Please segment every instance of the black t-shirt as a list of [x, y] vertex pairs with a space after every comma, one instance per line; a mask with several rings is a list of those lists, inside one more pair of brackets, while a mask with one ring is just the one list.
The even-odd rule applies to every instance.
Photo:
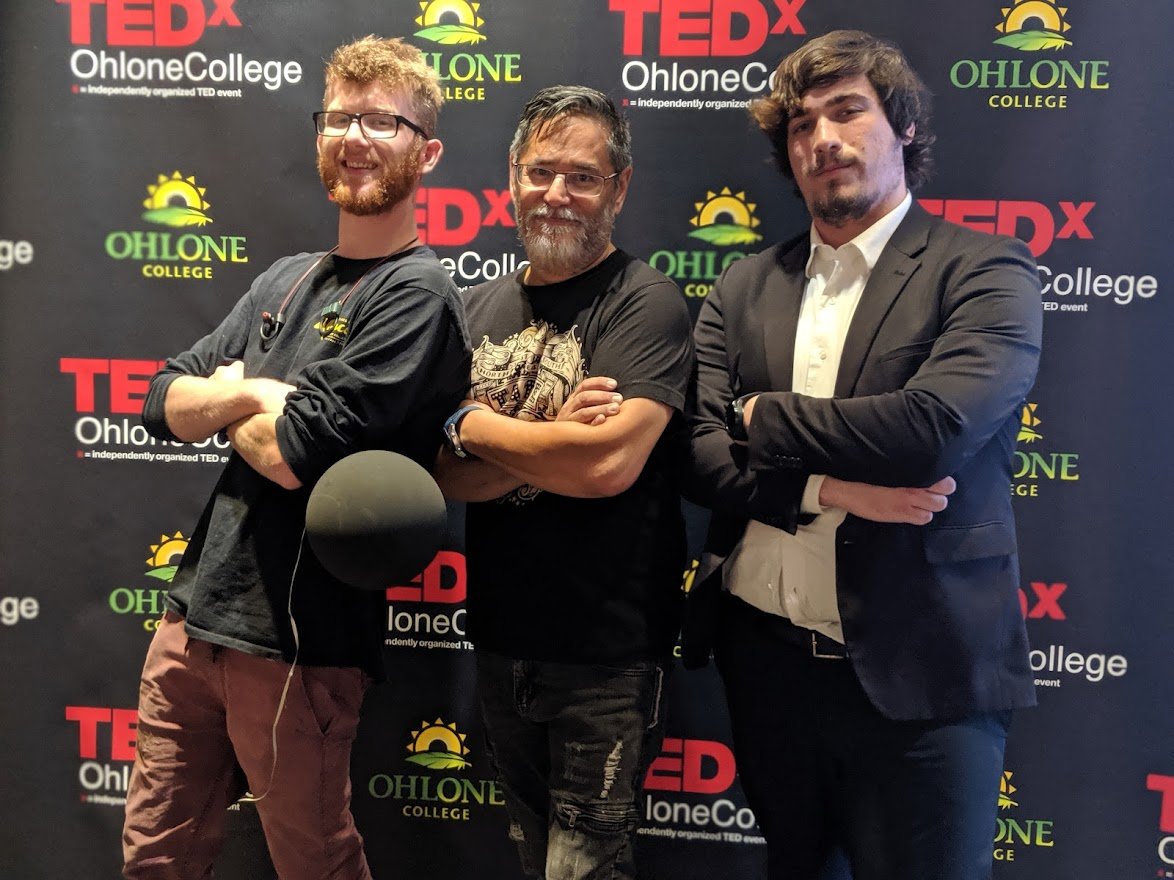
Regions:
[[465, 305], [474, 348], [471, 397], [501, 413], [528, 420], [553, 420], [566, 398], [586, 375], [612, 377], [625, 399], [648, 398], [671, 406], [676, 412], [634, 485], [615, 497], [597, 499], [572, 498], [524, 486], [494, 501], [468, 505], [466, 535], [469, 577], [468, 630], [477, 647], [516, 658], [588, 663], [618, 662], [666, 656], [677, 638], [685, 547], [678, 489], [673, 469], [693, 355], [689, 314], [679, 291], [663, 274], [618, 250], [593, 269], [562, 283], [530, 287], [520, 282], [521, 273], [473, 288], [466, 295]]
[[[302, 254], [281, 259], [258, 278], [219, 327], [189, 350], [169, 360], [152, 381], [144, 404], [143, 423], [157, 438], [174, 439], [164, 417], [164, 399], [171, 382], [183, 375], [208, 376], [222, 363], [242, 359], [246, 377], [264, 376], [296, 385], [275, 428], [284, 460], [304, 486], [291, 492], [262, 476], [233, 452], [195, 528], [169, 592], [169, 604], [186, 618], [187, 631], [196, 638], [263, 656], [292, 660], [295, 644], [286, 608], [291, 601], [300, 643], [298, 661], [309, 665], [358, 666], [381, 678], [386, 603], [381, 592], [355, 590], [337, 581], [322, 568], [302, 539], [307, 502], [314, 483], [328, 467], [352, 451], [390, 448], [430, 468], [440, 441], [442, 420], [458, 405], [466, 388], [469, 343], [457, 290], [431, 250], [417, 248], [385, 262], [328, 256], [299, 284], [321, 254]], [[292, 288], [282, 330], [269, 342], [260, 338], [261, 312], [274, 313]]]

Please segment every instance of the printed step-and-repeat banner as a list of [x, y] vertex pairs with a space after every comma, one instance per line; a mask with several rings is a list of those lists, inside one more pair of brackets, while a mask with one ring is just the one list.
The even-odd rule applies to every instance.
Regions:
[[[803, 229], [806, 217], [743, 108], [766, 89], [776, 62], [808, 37], [840, 26], [866, 29], [899, 42], [936, 95], [937, 175], [916, 196], [927, 209], [959, 224], [1020, 236], [1040, 261], [1046, 341], [1039, 380], [1023, 412], [1013, 485], [1022, 549], [1022, 600], [1041, 705], [1014, 720], [992, 849], [997, 878], [1107, 880], [1174, 877], [1174, 543], [1166, 532], [1174, 482], [1168, 449], [1174, 429], [1169, 397], [1174, 276], [1169, 237], [1174, 139], [1168, 103], [1174, 11], [1166, 0], [971, 0], [965, 3], [832, 0], [382, 0], [21, 0], [0, 10], [0, 286], [0, 364], [0, 680], [4, 877], [117, 877], [122, 806], [134, 749], [138, 671], [178, 559], [228, 449], [216, 440], [194, 445], [153, 441], [138, 423], [146, 382], [159, 363], [213, 327], [258, 274], [280, 255], [331, 246], [336, 217], [316, 178], [310, 113], [321, 106], [323, 58], [338, 44], [368, 33], [401, 35], [420, 47], [445, 80], [444, 160], [416, 198], [421, 233], [463, 287], [501, 276], [521, 264], [507, 184], [507, 145], [523, 102], [544, 85], [580, 81], [608, 92], [632, 120], [636, 173], [616, 241], [674, 279], [695, 314], [724, 265]], [[376, 876], [519, 877], [474, 701], [459, 510], [450, 542], [419, 578], [387, 589], [386, 645], [393, 678], [371, 695], [353, 762], [354, 806]], [[719, 683], [712, 669], [677, 675], [667, 741], [648, 773], [640, 841], [647, 876], [677, 880], [762, 877], [764, 844], [740, 789]], [[272, 877], [253, 809], [237, 810], [217, 877]], [[705, 513], [690, 510], [693, 545], [698, 547]]]

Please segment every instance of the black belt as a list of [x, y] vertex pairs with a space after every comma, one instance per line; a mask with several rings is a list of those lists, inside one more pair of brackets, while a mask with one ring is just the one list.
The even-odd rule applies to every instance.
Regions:
[[814, 658], [832, 660], [843, 660], [848, 658], [846, 646], [821, 633], [795, 624], [787, 618], [761, 610], [730, 593], [726, 593], [727, 601], [727, 610], [750, 621], [763, 632], [778, 640], [805, 650]]

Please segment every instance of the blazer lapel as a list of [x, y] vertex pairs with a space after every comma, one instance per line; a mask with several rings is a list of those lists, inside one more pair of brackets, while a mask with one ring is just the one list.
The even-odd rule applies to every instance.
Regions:
[[931, 218], [915, 201], [882, 252], [870, 275], [848, 330], [837, 375], [835, 397], [842, 398], [852, 396], [868, 353], [884, 318], [913, 275], [921, 264], [921, 255], [927, 244]]
[[777, 286], [761, 292], [763, 344], [771, 390], [792, 391], [795, 338], [805, 284], [805, 265], [810, 252], [810, 236], [802, 236], [795, 244], [780, 255], [779, 262], [784, 271]]

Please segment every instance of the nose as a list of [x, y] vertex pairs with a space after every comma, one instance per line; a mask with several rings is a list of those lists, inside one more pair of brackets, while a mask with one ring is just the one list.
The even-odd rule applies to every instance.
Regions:
[[812, 142], [813, 148], [818, 152], [834, 153], [839, 151], [842, 145], [839, 129], [835, 122], [822, 116], [815, 119]]
[[563, 205], [568, 204], [571, 200], [571, 196], [566, 187], [565, 174], [559, 172], [544, 195], [544, 201], [550, 205]]
[[344, 141], [362, 141], [366, 142], [368, 139], [360, 124], [358, 119], [352, 118], [349, 123], [343, 138]]

